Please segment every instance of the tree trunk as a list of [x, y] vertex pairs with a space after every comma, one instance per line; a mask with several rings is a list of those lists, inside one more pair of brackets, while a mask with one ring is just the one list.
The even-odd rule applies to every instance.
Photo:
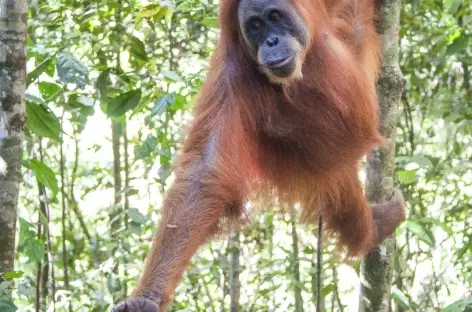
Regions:
[[27, 4], [26, 0], [0, 0], [0, 274], [12, 270], [14, 265], [15, 238], [19, 188], [21, 177], [21, 164], [25, 117], [25, 90], [26, 68], [26, 34]]
[[295, 305], [295, 312], [303, 312], [303, 304], [300, 273], [298, 237], [296, 226], [293, 216], [292, 215], [291, 222], [292, 249], [293, 250], [291, 267], [293, 276], [294, 283], [295, 283], [294, 287]]
[[[113, 163], [114, 191], [114, 206], [109, 214], [110, 222], [110, 226], [112, 241], [117, 244], [111, 251], [111, 255], [115, 255], [120, 243], [119, 231], [122, 224], [122, 188], [121, 165], [121, 124], [117, 121], [113, 120], [111, 121], [112, 137]], [[116, 282], [117, 281], [120, 267], [119, 263], [121, 259], [115, 257], [115, 265], [113, 271], [114, 276], [111, 278], [116, 280], [112, 284], [110, 291], [112, 292], [113, 300], [115, 302], [122, 300], [124, 294], [120, 293], [123, 288], [121, 284]]]
[[[318, 284], [318, 260], [317, 258], [318, 250], [316, 249], [316, 254], [315, 252], [312, 256], [311, 263], [311, 271], [310, 275], [311, 279], [311, 286], [312, 302], [314, 307], [317, 307], [318, 300], [318, 296], [322, 296], [320, 298], [320, 311], [315, 310], [317, 311], [315, 312], [322, 312], [326, 311], [325, 304], [325, 298], [324, 298], [322, 293], [322, 289], [319, 289]], [[316, 246], [313, 246], [314, 249], [317, 248]]]
[[241, 287], [240, 280], [240, 273], [241, 269], [240, 264], [240, 233], [238, 229], [232, 229], [230, 235], [230, 240], [229, 245], [231, 252], [230, 251], [231, 259], [230, 284], [230, 312], [240, 312], [240, 291]]
[[[379, 0], [379, 22], [377, 26], [377, 30], [381, 37], [382, 45], [382, 72], [377, 85], [381, 115], [381, 132], [388, 142], [385, 148], [373, 150], [368, 156], [366, 171], [366, 191], [370, 202], [382, 202], [388, 200], [392, 194], [394, 181], [394, 166], [397, 113], [404, 82], [399, 66], [399, 25], [401, 6], [401, 0]], [[365, 258], [361, 265], [361, 286], [359, 312], [373, 311], [378, 312], [388, 312], [390, 308], [391, 290], [393, 267], [394, 238], [389, 237], [381, 245], [373, 249], [371, 253]]]

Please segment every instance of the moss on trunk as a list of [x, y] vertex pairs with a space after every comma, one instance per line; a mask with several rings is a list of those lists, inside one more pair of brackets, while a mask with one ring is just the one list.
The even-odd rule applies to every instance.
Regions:
[[19, 187], [21, 180], [21, 165], [23, 134], [25, 119], [25, 90], [26, 68], [26, 33], [27, 5], [26, 0], [0, 0], [0, 156], [6, 164], [6, 171], [0, 172], [0, 274], [12, 270], [14, 266], [15, 238]]
[[[377, 85], [381, 115], [381, 132], [386, 138], [388, 143], [385, 148], [373, 150], [370, 154], [367, 161], [366, 190], [370, 202], [383, 202], [391, 196], [393, 191], [395, 146], [397, 118], [397, 113], [404, 82], [399, 66], [399, 39], [401, 0], [379, 0], [379, 22], [377, 26], [382, 41], [382, 72]], [[393, 254], [395, 242], [393, 238], [387, 238], [383, 244], [375, 248], [365, 259], [361, 265], [361, 286], [359, 312], [373, 311], [378, 312], [386, 312], [390, 311], [391, 287], [393, 268]]]

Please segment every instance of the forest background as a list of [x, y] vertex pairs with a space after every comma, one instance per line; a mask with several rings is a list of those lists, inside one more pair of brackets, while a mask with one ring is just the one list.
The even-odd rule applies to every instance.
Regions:
[[[0, 297], [0, 311], [13, 311], [13, 304], [21, 311], [104, 311], [129, 294], [140, 272], [154, 232], [162, 196], [172, 179], [171, 164], [180, 145], [184, 127], [191, 118], [192, 106], [206, 73], [208, 61], [218, 35], [217, 2], [210, 0], [140, 0], [122, 1], [30, 0], [28, 14], [26, 111], [28, 115], [23, 154], [15, 269], [2, 275], [0, 282], [0, 295], [12, 293], [14, 302]], [[472, 0], [406, 0], [402, 6], [400, 35], [401, 69], [406, 80], [402, 96], [397, 133], [395, 178], [406, 198], [408, 219], [397, 231], [392, 298], [395, 311], [469, 311], [466, 304], [472, 304], [472, 91], [471, 80], [472, 60]], [[178, 288], [171, 311], [313, 311], [316, 300], [316, 248], [315, 227], [300, 225], [294, 215], [282, 213], [280, 207], [271, 207], [271, 211], [254, 215], [249, 224], [236, 233], [227, 233], [198, 251]], [[359, 292], [359, 262], [345, 262], [328, 241], [323, 249], [323, 298], [325, 311], [357, 311]]]

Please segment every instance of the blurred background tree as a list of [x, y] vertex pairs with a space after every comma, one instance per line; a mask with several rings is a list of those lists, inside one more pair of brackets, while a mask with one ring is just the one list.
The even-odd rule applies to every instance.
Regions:
[[[28, 16], [26, 112], [28, 116], [22, 163], [18, 229], [14, 271], [3, 272], [0, 282], [0, 311], [62, 311], [104, 311], [131, 292], [150, 247], [163, 194], [172, 179], [170, 167], [179, 146], [183, 128], [191, 117], [191, 108], [205, 75], [209, 58], [218, 35], [217, 0], [108, 0], [88, 1], [66, 0], [30, 0]], [[397, 130], [396, 179], [407, 199], [408, 219], [397, 232], [392, 306], [394, 311], [468, 311], [467, 305], [472, 302], [472, 140], [472, 79], [472, 0], [407, 0], [403, 5], [401, 20], [401, 69], [406, 79]], [[316, 301], [316, 227], [299, 226], [296, 217], [273, 206], [271, 212], [259, 213], [238, 233], [223, 233], [220, 239], [207, 245], [197, 253], [177, 290], [173, 311], [313, 311]], [[359, 292], [359, 262], [347, 262], [326, 242], [323, 251], [323, 306], [326, 311], [357, 311]], [[11, 292], [13, 303], [4, 296]]]

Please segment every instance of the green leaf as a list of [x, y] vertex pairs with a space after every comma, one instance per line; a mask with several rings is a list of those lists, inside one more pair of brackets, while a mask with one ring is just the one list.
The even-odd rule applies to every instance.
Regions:
[[160, 4], [152, 3], [154, 4], [147, 5], [143, 10], [139, 12], [139, 16], [144, 17], [142, 18], [151, 17], [157, 15], [161, 9], [159, 5]]
[[40, 241], [36, 239], [32, 240], [30, 240], [26, 243], [25, 250], [27, 256], [28, 256], [30, 260], [38, 262], [42, 261], [44, 257], [45, 251], [44, 244]]
[[23, 296], [27, 298], [27, 299], [30, 298], [35, 295], [35, 289], [28, 284], [26, 283], [18, 283], [18, 293]]
[[411, 164], [415, 164], [420, 168], [426, 169], [428, 170], [433, 168], [434, 166], [432, 162], [429, 158], [425, 156], [416, 155], [414, 156], [399, 156], [395, 158], [396, 162], [400, 163], [401, 167], [402, 166], [406, 168], [404, 169], [411, 170]]
[[96, 86], [99, 92], [99, 98], [106, 98], [106, 93], [107, 95], [109, 77], [111, 69], [107, 69], [101, 72], [97, 79], [96, 84]]
[[184, 80], [176, 73], [177, 72], [164, 70], [160, 73], [167, 79], [165, 80], [177, 82], [183, 82]]
[[32, 237], [35, 238], [35, 233], [31, 230], [34, 228], [33, 225], [24, 219], [20, 217], [19, 219], [20, 227], [19, 244], [21, 245], [23, 244]]
[[128, 196], [131, 196], [139, 194], [139, 191], [136, 189], [129, 186], [127, 187], [125, 187], [122, 192]]
[[62, 87], [57, 84], [49, 82], [39, 82], [38, 87], [39, 85], [39, 89], [44, 99], [48, 99], [58, 94]]
[[36, 160], [30, 160], [31, 169], [33, 170], [38, 181], [49, 189], [56, 195], [59, 191], [59, 190], [56, 177], [54, 171], [45, 164], [40, 161]]
[[469, 44], [469, 38], [467, 35], [463, 34], [461, 36], [457, 38], [447, 47], [446, 51], [446, 55], [462, 54], [468, 46]]
[[392, 287], [392, 298], [402, 307], [406, 309], [412, 308], [411, 307], [409, 301], [409, 300], [405, 295], [405, 294], [395, 287]]
[[139, 59], [144, 61], [148, 61], [149, 59], [147, 54], [145, 50], [145, 46], [143, 42], [138, 38], [133, 36], [131, 40], [131, 45], [130, 50], [131, 54], [132, 54]]
[[133, 234], [140, 235], [142, 232], [142, 228], [141, 224], [131, 221], [128, 225], [128, 231], [131, 233], [135, 233]]
[[177, 94], [176, 96], [175, 103], [170, 107], [172, 111], [176, 111], [184, 109], [185, 105], [187, 102], [186, 97], [180, 94]]
[[472, 22], [472, 14], [467, 14], [469, 15], [463, 16], [463, 24], [466, 25], [470, 25]]
[[47, 217], [44, 213], [44, 212], [40, 210], [39, 213], [39, 219], [42, 225], [47, 227], [49, 222]]
[[412, 170], [401, 170], [397, 172], [397, 178], [401, 183], [406, 184], [411, 184], [415, 182], [416, 178], [416, 171]]
[[[45, 68], [44, 73], [50, 77], [52, 78], [54, 77], [55, 69], [55, 61], [54, 57], [58, 54], [56, 53], [55, 52], [52, 56], [53, 57], [51, 62], [49, 62], [47, 67]], [[36, 54], [35, 57], [35, 64], [39, 64], [43, 63], [43, 61], [50, 57], [52, 55], [40, 54]]]
[[462, 2], [462, 0], [443, 0], [443, 6], [446, 11], [453, 15], [455, 15], [457, 12]]
[[331, 293], [334, 289], [334, 284], [332, 283], [324, 286], [323, 286], [322, 290], [322, 294], [323, 298], [324, 298]]
[[20, 250], [24, 252], [28, 257], [30, 261], [34, 261], [38, 262], [42, 260], [44, 256], [45, 250], [43, 243], [37, 239], [36, 234], [34, 230], [34, 226], [22, 218], [19, 218], [20, 224], [20, 233], [19, 244]]
[[26, 92], [25, 96], [27, 101], [29, 101], [33, 103], [40, 104], [44, 104], [44, 100], [43, 99], [32, 94], [28, 92]]
[[145, 216], [136, 208], [130, 208], [128, 211], [128, 215], [131, 219], [134, 222], [140, 224], [145, 224], [147, 220]]
[[0, 298], [0, 311], [3, 312], [13, 312], [17, 311], [17, 308], [14, 303], [7, 298]]
[[151, 116], [160, 115], [165, 112], [168, 108], [174, 104], [176, 100], [176, 96], [175, 93], [165, 93], [157, 100], [152, 110], [151, 115]]
[[174, 11], [174, 7], [170, 5], [166, 7], [165, 12], [165, 19], [168, 25], [169, 24], [170, 24]]
[[433, 233], [423, 225], [415, 220], [409, 219], [404, 222], [402, 226], [403, 227], [407, 229], [421, 240], [431, 247], [435, 247], [435, 239]]
[[204, 17], [202, 21], [201, 22], [202, 25], [213, 28], [219, 28], [218, 18], [214, 16], [212, 17]]
[[10, 271], [6, 273], [2, 276], [6, 279], [17, 279], [23, 276], [24, 271]]
[[88, 71], [85, 65], [84, 65], [76, 58], [72, 54], [65, 52], [59, 54], [56, 64], [56, 68], [60, 79], [63, 83], [72, 83], [76, 84], [80, 88], [84, 88], [87, 83], [89, 82]]
[[454, 232], [450, 226], [446, 223], [439, 220], [427, 217], [422, 218], [418, 219], [418, 222], [426, 224], [432, 224], [437, 226], [441, 228], [445, 232], [451, 235], [454, 235]]
[[140, 145], [136, 145], [135, 148], [134, 152], [136, 160], [137, 159], [143, 159], [148, 157], [156, 150], [157, 144], [157, 138], [154, 136], [148, 136]]
[[308, 246], [304, 248], [303, 253], [306, 254], [314, 254], [315, 250], [310, 246]]
[[39, 136], [44, 137], [50, 138], [55, 140], [60, 141], [60, 133], [61, 129], [59, 121], [52, 111], [49, 110], [45, 105], [41, 104], [35, 104], [31, 102], [27, 101], [26, 105], [27, 119], [27, 128], [33, 133]]
[[115, 117], [120, 116], [124, 114], [128, 111], [138, 106], [142, 94], [140, 89], [136, 89], [122, 94], [114, 98], [113, 98], [107, 106], [106, 110], [109, 117]]
[[468, 298], [461, 300], [459, 300], [448, 306], [441, 311], [443, 312], [471, 312], [472, 310], [472, 297], [468, 297]]
[[26, 81], [26, 85], [28, 86], [35, 80], [44, 72], [46, 71], [53, 61], [55, 55], [50, 55], [52, 56], [49, 56], [45, 59], [32, 71], [27, 75]]

